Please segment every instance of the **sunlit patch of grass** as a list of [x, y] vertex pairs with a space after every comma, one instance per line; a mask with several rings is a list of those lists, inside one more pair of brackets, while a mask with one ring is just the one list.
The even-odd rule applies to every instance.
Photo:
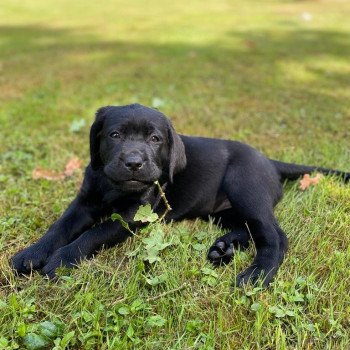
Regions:
[[[61, 182], [33, 181], [30, 174], [36, 166], [60, 170], [74, 154], [88, 163], [88, 132], [95, 110], [102, 105], [137, 102], [157, 107], [171, 117], [176, 128], [180, 133], [235, 139], [252, 144], [272, 158], [350, 170], [349, 127], [350, 104], [349, 71], [350, 3], [341, 1], [214, 1], [194, 1], [130, 2], [105, 0], [101, 2], [41, 1], [28, 2], [3, 0], [0, 12], [0, 139], [0, 272], [0, 349], [35, 348], [35, 341], [49, 348], [97, 349], [347, 349], [350, 342], [349, 305], [350, 187], [335, 178], [327, 177], [306, 192], [299, 192], [295, 184], [286, 185], [284, 198], [277, 208], [276, 214], [290, 241], [289, 251], [272, 287], [266, 290], [231, 288], [236, 274], [251, 262], [254, 251], [238, 252], [229, 266], [214, 269], [206, 260], [206, 249], [222, 232], [209, 222], [187, 221], [164, 226], [165, 237], [179, 240], [159, 253], [162, 260], [148, 267], [140, 256], [129, 256], [141, 243], [135, 238], [122, 246], [102, 252], [93, 260], [84, 262], [79, 269], [63, 272], [59, 282], [49, 282], [36, 273], [24, 278], [15, 278], [7, 262], [11, 255], [38, 239], [74, 198], [80, 179], [79, 175]], [[72, 122], [85, 120], [76, 132], [70, 132]]]

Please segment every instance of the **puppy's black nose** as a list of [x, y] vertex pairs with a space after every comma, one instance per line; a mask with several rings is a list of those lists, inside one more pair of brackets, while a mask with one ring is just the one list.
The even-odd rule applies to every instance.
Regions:
[[141, 156], [137, 155], [131, 155], [126, 157], [125, 162], [124, 162], [126, 167], [131, 171], [137, 171], [142, 168], [143, 164], [143, 160], [142, 160]]

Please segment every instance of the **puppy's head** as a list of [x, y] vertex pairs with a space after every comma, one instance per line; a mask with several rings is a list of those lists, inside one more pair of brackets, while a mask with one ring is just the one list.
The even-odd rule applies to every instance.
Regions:
[[100, 108], [96, 114], [96, 119], [91, 128], [90, 139], [91, 167], [95, 170], [101, 169], [111, 182], [123, 191], [132, 192], [138, 192], [147, 189], [156, 180], [167, 177], [171, 183], [174, 175], [186, 166], [186, 158], [184, 146], [181, 139], [172, 126], [169, 120], [159, 111], [137, 104], [124, 106], [108, 106]]

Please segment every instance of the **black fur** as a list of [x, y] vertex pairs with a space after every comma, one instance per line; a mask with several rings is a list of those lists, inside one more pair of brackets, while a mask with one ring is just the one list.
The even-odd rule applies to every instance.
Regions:
[[163, 212], [164, 208], [154, 185], [155, 180], [166, 186], [166, 196], [173, 210], [165, 217], [167, 221], [198, 217], [207, 218], [211, 216], [229, 232], [217, 239], [209, 250], [208, 257], [215, 265], [230, 262], [236, 248], [245, 249], [252, 237], [257, 253], [251, 266], [237, 276], [237, 285], [245, 284], [249, 281], [255, 284], [260, 276], [265, 286], [271, 281], [283, 259], [288, 245], [286, 236], [276, 220], [273, 210], [282, 195], [282, 180], [295, 179], [307, 172], [318, 171], [342, 176], [346, 180], [350, 180], [350, 174], [327, 169], [291, 164], [270, 160], [248, 145], [238, 142], [198, 137], [180, 136], [174, 130], [169, 120], [161, 112], [136, 104], [118, 107], [109, 106], [99, 109], [90, 134], [91, 162], [86, 169], [84, 181], [77, 196], [60, 219], [51, 226], [46, 234], [36, 243], [12, 257], [12, 264], [17, 273], [26, 273], [39, 268], [45, 276], [54, 277], [56, 268], [62, 265], [71, 267], [84, 258], [89, 258], [103, 247], [110, 247], [122, 242], [131, 235], [118, 222], [107, 219], [101, 223], [101, 218], [107, 218], [114, 212], [120, 213], [133, 229], [137, 229], [139, 223], [132, 221], [139, 204], [151, 203], [155, 211]]

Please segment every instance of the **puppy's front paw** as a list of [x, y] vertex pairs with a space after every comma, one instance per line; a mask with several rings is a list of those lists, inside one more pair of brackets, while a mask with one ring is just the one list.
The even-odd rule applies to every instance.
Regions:
[[80, 257], [73, 254], [70, 248], [66, 246], [61, 248], [55, 251], [55, 252], [50, 258], [47, 263], [42, 269], [42, 274], [47, 276], [51, 279], [54, 279], [56, 276], [56, 269], [60, 267], [63, 267], [72, 268], [78, 264], [80, 260]]
[[46, 248], [42, 245], [37, 243], [21, 251], [16, 254], [10, 259], [10, 263], [15, 271], [19, 274], [28, 274], [31, 270], [35, 270], [39, 269], [44, 266], [49, 255], [50, 251], [47, 246]]

